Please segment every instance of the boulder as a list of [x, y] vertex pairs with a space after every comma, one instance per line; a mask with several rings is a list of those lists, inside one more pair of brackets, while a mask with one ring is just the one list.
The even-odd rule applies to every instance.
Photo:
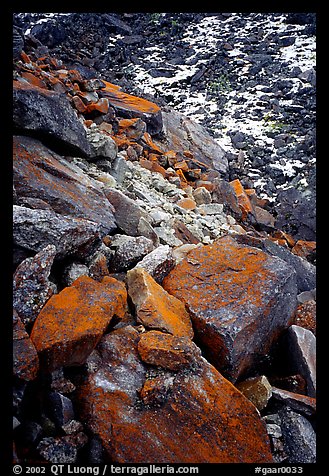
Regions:
[[91, 127], [86, 130], [87, 140], [90, 142], [91, 152], [88, 157], [92, 159], [101, 158], [105, 158], [110, 161], [114, 161], [118, 152], [118, 147], [115, 141], [108, 135], [103, 133], [96, 127]]
[[111, 233], [116, 227], [113, 212], [113, 208], [105, 196], [98, 182], [89, 178], [80, 168], [49, 149], [38, 140], [17, 135], [14, 139], [13, 154], [13, 175], [16, 192], [18, 197], [27, 196], [43, 200], [50, 205], [55, 212], [64, 215], [90, 220], [100, 225], [100, 229], [105, 233]]
[[100, 240], [99, 229], [99, 225], [91, 221], [80, 218], [74, 218], [58, 214], [49, 210], [35, 210], [14, 205], [13, 208], [13, 240], [15, 245], [21, 248], [35, 252], [39, 252], [48, 245], [51, 244], [56, 246], [56, 258], [62, 258], [67, 255], [79, 257], [84, 257], [90, 253], [94, 245]]
[[55, 92], [32, 85], [31, 83], [15, 80], [13, 87], [13, 126], [18, 130], [33, 133], [37, 133], [53, 144], [56, 143], [58, 148], [70, 150], [76, 154], [84, 156], [90, 155], [91, 151], [90, 145], [86, 137], [86, 133], [83, 124], [79, 121], [75, 112], [65, 94]]
[[153, 242], [149, 239], [143, 236], [134, 237], [130, 236], [122, 235], [115, 235], [111, 242], [110, 247], [116, 249], [112, 260], [111, 261], [110, 266], [113, 271], [119, 271], [126, 270], [134, 266], [146, 255], [152, 251], [154, 247]]
[[17, 268], [14, 274], [13, 281], [13, 307], [19, 315], [24, 325], [33, 323], [41, 309], [56, 290], [56, 285], [48, 280], [49, 276], [56, 252], [56, 247], [53, 245], [48, 245], [33, 257], [25, 259]]
[[316, 434], [310, 422], [302, 415], [293, 411], [289, 408], [285, 408], [280, 412], [281, 422], [281, 426], [285, 450], [288, 455], [288, 462], [293, 464], [308, 463], [316, 463]]
[[232, 237], [224, 236], [211, 245], [201, 247], [189, 252], [188, 256], [177, 264], [175, 268], [164, 278], [162, 285], [166, 290], [186, 304], [190, 314], [197, 340], [211, 362], [216, 368], [233, 381], [247, 372], [269, 352], [271, 347], [283, 330], [289, 326], [292, 314], [296, 306], [296, 278], [294, 270], [283, 261], [255, 248], [238, 244]]
[[[173, 373], [162, 369], [156, 370], [156, 358], [154, 354], [153, 374], [150, 374], [149, 364], [144, 364], [138, 351], [139, 343], [142, 337], [134, 327], [126, 326], [103, 337], [97, 349], [98, 356], [92, 355], [88, 360], [90, 370], [77, 390], [77, 399], [80, 411], [80, 418], [101, 441], [109, 459], [116, 463], [248, 463], [268, 463], [273, 461], [264, 424], [254, 406], [224, 378], [197, 352], [192, 366]], [[173, 348], [168, 343], [167, 352], [178, 353], [175, 349], [177, 342], [173, 339]]]
[[71, 286], [64, 288], [61, 292], [50, 299], [39, 314], [34, 324], [31, 334], [31, 338], [39, 355], [43, 370], [52, 371], [62, 367], [78, 365], [82, 365], [98, 343], [114, 315], [123, 318], [125, 313], [126, 305], [126, 290], [124, 284], [111, 277], [105, 277], [101, 284], [86, 276], [80, 276]]
[[310, 416], [315, 415], [316, 409], [316, 399], [312, 397], [309, 397], [285, 390], [272, 386], [272, 396], [273, 400], [281, 403], [295, 411], [302, 414], [306, 416]]
[[193, 337], [192, 323], [183, 303], [173, 296], [169, 295], [143, 268], [137, 268], [137, 267], [127, 272], [128, 293], [135, 307], [137, 319], [147, 328], [159, 330], [179, 336]]
[[163, 279], [170, 271], [174, 266], [176, 262], [171, 249], [168, 245], [160, 245], [145, 256], [142, 260], [137, 263], [136, 268], [143, 268], [157, 283], [161, 283]]

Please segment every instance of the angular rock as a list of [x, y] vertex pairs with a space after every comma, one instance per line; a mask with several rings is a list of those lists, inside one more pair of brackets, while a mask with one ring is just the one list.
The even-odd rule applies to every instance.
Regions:
[[272, 387], [265, 375], [263, 375], [258, 377], [250, 378], [236, 384], [236, 387], [255, 405], [258, 410], [263, 410], [267, 406], [268, 402], [272, 395]]
[[292, 463], [316, 463], [316, 435], [310, 422], [303, 416], [295, 412], [288, 408], [285, 408], [280, 412], [282, 433], [283, 437], [285, 450], [289, 457], [287, 462]]
[[277, 401], [282, 403], [294, 410], [307, 416], [311, 416], [315, 414], [316, 410], [316, 398], [309, 397], [275, 387], [272, 386], [272, 398]]
[[106, 233], [111, 233], [116, 227], [112, 208], [97, 182], [89, 178], [80, 168], [44, 146], [40, 141], [27, 137], [15, 136], [14, 140], [13, 153], [13, 175], [16, 192], [19, 197], [26, 195], [30, 197], [41, 199], [48, 203], [56, 213], [89, 220], [100, 224], [100, 229]]
[[253, 212], [253, 208], [248, 196], [245, 191], [239, 179], [236, 179], [228, 183], [232, 186], [237, 199], [237, 202], [242, 214], [242, 220], [246, 220], [249, 215], [254, 213]]
[[154, 103], [145, 99], [128, 94], [121, 91], [121, 88], [106, 81], [104, 81], [106, 87], [101, 91], [102, 96], [107, 98], [110, 104], [122, 117], [133, 118], [140, 117], [147, 125], [147, 129], [150, 134], [158, 134], [162, 129], [162, 116], [160, 108]]
[[201, 186], [199, 187], [197, 187], [193, 192], [193, 197], [197, 205], [206, 204], [207, 204], [211, 203], [212, 199], [211, 194], [205, 187]]
[[81, 263], [76, 262], [72, 262], [65, 267], [63, 271], [62, 277], [63, 283], [65, 287], [69, 286], [79, 277], [85, 275], [85, 276], [89, 276], [89, 268], [85, 265]]
[[173, 296], [169, 295], [143, 268], [135, 268], [127, 272], [128, 293], [135, 307], [138, 321], [142, 323], [147, 328], [154, 329], [170, 333], [179, 336], [185, 336], [193, 338], [193, 334], [192, 323], [183, 303]]
[[214, 189], [212, 193], [212, 201], [215, 202], [222, 203], [229, 211], [231, 213], [237, 218], [242, 218], [242, 212], [239, 205], [237, 196], [233, 187], [230, 183], [223, 179], [214, 179]]
[[70, 421], [74, 419], [74, 413], [72, 401], [67, 397], [58, 392], [51, 392], [48, 397], [49, 409], [49, 414], [58, 427], [61, 427], [66, 424]]
[[[110, 460], [116, 463], [168, 463], [273, 462], [265, 427], [253, 405], [212, 367], [206, 360], [200, 357], [196, 366], [176, 373], [174, 378], [168, 375], [162, 378], [148, 377], [147, 368], [140, 359], [137, 348], [140, 335], [133, 327], [128, 326], [104, 336], [98, 347], [100, 365], [97, 370], [87, 374], [77, 393], [80, 411], [80, 419], [85, 421], [91, 432], [99, 437]], [[153, 399], [143, 402], [141, 395], [147, 400], [148, 389], [153, 391]]]
[[85, 130], [70, 103], [64, 94], [61, 94], [26, 83], [14, 81], [13, 94], [13, 123], [14, 127], [21, 131], [22, 130], [41, 133], [50, 141], [56, 139], [59, 146], [69, 148], [73, 153], [88, 156], [91, 152], [90, 145], [87, 140]]
[[39, 370], [39, 361], [37, 352], [17, 313], [14, 310], [13, 315], [13, 375], [25, 381], [31, 381], [36, 378]]
[[27, 208], [13, 205], [13, 242], [17, 246], [37, 253], [50, 244], [56, 245], [56, 258], [61, 258], [67, 255], [79, 257], [85, 257], [92, 249], [95, 244], [100, 240], [99, 229], [99, 225], [91, 221], [78, 218], [74, 218], [58, 214], [49, 210], [34, 210]]
[[109, 275], [110, 274], [108, 268], [106, 255], [99, 251], [95, 253], [89, 261], [89, 276], [95, 280], [99, 282], [101, 282], [104, 277]]
[[31, 334], [31, 338], [38, 352], [43, 369], [50, 371], [67, 366], [82, 365], [99, 341], [114, 315], [123, 318], [125, 313], [126, 303], [126, 290], [124, 284], [113, 278], [105, 277], [100, 284], [87, 276], [81, 276], [69, 287], [65, 288], [58, 294], [53, 296], [43, 308], [35, 322]]
[[307, 395], [311, 397], [316, 397], [316, 338], [312, 332], [297, 325], [291, 325], [287, 332], [288, 344], [290, 358], [299, 373], [305, 378], [307, 385]]
[[112, 271], [121, 271], [126, 270], [134, 266], [146, 255], [152, 251], [154, 247], [153, 242], [149, 239], [143, 236], [134, 237], [123, 235], [115, 235], [114, 239], [111, 242], [111, 248], [115, 248], [115, 252], [112, 260], [110, 264]]
[[143, 333], [138, 343], [138, 350], [141, 360], [150, 365], [158, 366], [165, 369], [175, 371], [181, 370], [190, 366], [201, 356], [201, 350], [187, 337], [179, 337], [157, 331], [148, 331], [150, 332]]
[[91, 128], [86, 130], [86, 136], [91, 148], [91, 152], [88, 157], [93, 159], [98, 158], [105, 158], [110, 161], [114, 161], [118, 152], [118, 147], [114, 140], [109, 136], [100, 132], [97, 128]]
[[162, 284], [165, 289], [186, 304], [190, 314], [196, 336], [211, 363], [226, 376], [234, 381], [255, 365], [259, 359], [267, 354], [272, 344], [289, 324], [296, 302], [296, 278], [294, 270], [283, 261], [252, 247], [240, 245], [231, 237], [222, 237], [213, 244], [192, 250], [166, 277]]
[[164, 278], [174, 267], [176, 262], [171, 249], [168, 245], [160, 245], [145, 256], [142, 260], [138, 262], [135, 268], [143, 268], [157, 283], [161, 283]]
[[77, 463], [78, 450], [77, 446], [66, 436], [62, 437], [51, 437], [43, 438], [38, 445], [37, 449], [41, 457], [48, 462], [56, 464]]
[[112, 188], [108, 188], [105, 192], [106, 196], [115, 209], [114, 214], [116, 222], [118, 227], [127, 234], [133, 236], [137, 236], [141, 234], [138, 231], [138, 226], [141, 218], [147, 219], [148, 216], [146, 212], [141, 209], [133, 200], [128, 197], [122, 192], [118, 190]]
[[49, 276], [56, 253], [56, 247], [53, 245], [48, 245], [33, 257], [25, 259], [17, 268], [14, 274], [13, 281], [13, 306], [19, 315], [24, 325], [33, 323], [41, 309], [56, 290], [56, 286], [48, 280]]

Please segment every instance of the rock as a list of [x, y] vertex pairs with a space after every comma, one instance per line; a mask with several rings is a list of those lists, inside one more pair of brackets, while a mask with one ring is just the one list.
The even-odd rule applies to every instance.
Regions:
[[299, 374], [294, 375], [280, 376], [271, 377], [270, 382], [273, 386], [295, 393], [299, 394], [306, 395], [306, 382], [304, 378]]
[[24, 38], [20, 29], [15, 26], [13, 28], [13, 34], [12, 38], [13, 46], [13, 59], [18, 60], [20, 57], [21, 53], [24, 48]]
[[32, 381], [37, 377], [39, 369], [39, 361], [37, 352], [19, 316], [14, 309], [13, 316], [13, 374], [20, 379], [27, 381]]
[[81, 263], [75, 262], [73, 262], [64, 267], [62, 278], [63, 283], [65, 287], [70, 286], [75, 280], [81, 276], [89, 276], [89, 268], [85, 265]]
[[171, 249], [168, 245], [160, 245], [145, 256], [142, 260], [138, 262], [135, 268], [143, 268], [157, 283], [161, 283], [164, 278], [171, 270], [174, 266], [176, 262]]
[[56, 464], [76, 463], [78, 454], [78, 450], [77, 446], [70, 441], [67, 436], [62, 437], [51, 437], [43, 438], [38, 445], [37, 449], [40, 455], [45, 461]]
[[189, 198], [182, 198], [176, 202], [177, 205], [185, 210], [194, 210], [196, 207], [196, 203], [193, 199]]
[[56, 247], [53, 245], [48, 245], [33, 257], [25, 259], [17, 268], [14, 274], [13, 281], [13, 306], [19, 315], [24, 325], [33, 323], [41, 309], [56, 290], [56, 285], [48, 280], [49, 276], [56, 252]]
[[122, 231], [129, 235], [134, 236], [139, 236], [138, 227], [141, 218], [147, 220], [148, 216], [146, 212], [139, 207], [133, 200], [128, 197], [122, 192], [118, 190], [112, 188], [108, 188], [105, 192], [106, 196], [115, 209], [114, 214], [117, 225]]
[[299, 256], [312, 262], [315, 258], [316, 250], [316, 242], [312, 241], [298, 240], [294, 246], [291, 251], [298, 256]]
[[117, 155], [118, 151], [118, 147], [115, 141], [109, 136], [99, 131], [97, 127], [91, 127], [86, 130], [87, 139], [91, 147], [91, 152], [88, 157], [92, 159], [101, 158], [105, 158], [110, 161], [114, 161]]
[[258, 247], [264, 250], [264, 251], [285, 261], [289, 266], [293, 267], [296, 273], [298, 293], [311, 290], [316, 287], [316, 267], [304, 259], [291, 253], [289, 250], [275, 243], [271, 240], [266, 238], [262, 239], [255, 238], [244, 234], [240, 234], [234, 237], [239, 242]]
[[138, 343], [138, 350], [141, 360], [150, 365], [157, 366], [169, 370], [176, 371], [181, 370], [193, 364], [201, 355], [200, 349], [187, 337], [183, 337], [164, 333], [157, 331], [148, 331], [150, 332], [143, 333]]
[[50, 387], [53, 392], [64, 394], [69, 394], [73, 392], [76, 388], [74, 384], [68, 379], [65, 377], [63, 368], [60, 368], [50, 373], [50, 377], [51, 383], [50, 382]]
[[114, 315], [123, 318], [126, 306], [126, 293], [125, 286], [114, 278], [106, 277], [99, 283], [86, 276], [81, 276], [71, 285], [52, 297], [43, 308], [35, 322], [31, 334], [31, 338], [38, 352], [44, 370], [52, 371], [58, 368], [83, 364], [91, 352], [96, 346]]
[[56, 245], [56, 258], [61, 258], [67, 255], [79, 257], [84, 257], [89, 253], [96, 242], [100, 240], [99, 229], [99, 225], [93, 222], [79, 218], [74, 218], [58, 214], [49, 210], [34, 210], [27, 208], [13, 205], [13, 239], [15, 245], [37, 253], [50, 244]]
[[199, 210], [202, 215], [222, 215], [223, 213], [223, 205], [218, 203], [210, 203], [208, 204], [202, 204], [198, 206], [198, 212]]
[[237, 218], [242, 218], [242, 213], [241, 209], [239, 205], [238, 198], [235, 192], [234, 188], [230, 183], [223, 179], [214, 179], [214, 189], [212, 193], [212, 201], [217, 202], [223, 204], [225, 208]]
[[[147, 368], [140, 359], [137, 347], [141, 335], [132, 327], [128, 326], [111, 333], [104, 337], [98, 347], [100, 365], [97, 370], [86, 375], [84, 382], [80, 386], [77, 396], [80, 410], [80, 417], [92, 432], [99, 437], [110, 460], [116, 463], [149, 463], [254, 462], [273, 462], [264, 425], [253, 405], [212, 367], [206, 360], [200, 357], [195, 368], [184, 369], [173, 376], [148, 376]], [[153, 395], [154, 404], [144, 403], [140, 395], [147, 396], [147, 389], [153, 389], [153, 394], [159, 391], [159, 398]]]
[[153, 250], [153, 242], [149, 239], [143, 236], [134, 237], [123, 235], [115, 235], [111, 242], [111, 248], [114, 248], [115, 252], [112, 260], [110, 264], [112, 270], [116, 272], [126, 270], [131, 268], [137, 264], [142, 258]]
[[197, 205], [207, 204], [211, 203], [212, 199], [211, 194], [204, 186], [200, 186], [193, 190], [193, 197]]
[[287, 463], [288, 462], [293, 464], [296, 463], [316, 463], [316, 435], [310, 422], [303, 416], [295, 412], [288, 408], [284, 408], [280, 413], [281, 419], [281, 426], [285, 450], [289, 456]]
[[309, 330], [316, 336], [316, 304], [315, 300], [309, 300], [299, 305], [296, 310], [294, 317], [294, 321], [293, 323], [299, 326]]
[[259, 411], [264, 409], [267, 406], [268, 402], [272, 395], [272, 387], [265, 375], [257, 377], [249, 378], [248, 379], [238, 383], [236, 386], [256, 407]]
[[312, 332], [297, 325], [293, 325], [288, 328], [287, 334], [290, 358], [297, 370], [305, 379], [307, 383], [307, 395], [311, 397], [316, 397], [316, 338]]
[[121, 117], [134, 118], [139, 117], [146, 123], [148, 132], [153, 135], [159, 133], [162, 129], [162, 116], [160, 108], [154, 103], [145, 99], [125, 93], [117, 86], [106, 81], [104, 81], [106, 87], [101, 91], [102, 96], [107, 98], [110, 104], [118, 113]]
[[308, 301], [315, 300], [316, 302], [316, 288], [309, 291], [304, 291], [300, 293], [297, 295], [297, 299], [299, 303], [303, 304]]
[[267, 230], [268, 229], [274, 229], [275, 225], [275, 219], [273, 215], [265, 209], [258, 206], [254, 206], [253, 208], [254, 214], [256, 221], [261, 227], [261, 229]]
[[196, 336], [211, 363], [226, 376], [234, 381], [254, 366], [258, 360], [267, 354], [272, 344], [289, 324], [296, 301], [296, 278], [294, 270], [283, 261], [273, 257], [255, 248], [239, 245], [232, 237], [223, 237], [211, 245], [192, 250], [167, 276], [162, 284], [165, 289], [186, 304], [190, 314]]
[[109, 271], [107, 263], [107, 259], [106, 255], [99, 251], [96, 251], [89, 260], [89, 276], [95, 280], [99, 282], [101, 282], [105, 276], [109, 276]]
[[113, 214], [113, 209], [96, 181], [89, 178], [81, 169], [46, 147], [38, 140], [26, 137], [14, 136], [13, 158], [14, 182], [16, 190], [18, 196], [30, 196], [43, 200], [50, 205], [55, 212], [64, 215], [90, 220], [100, 225], [100, 229], [105, 233], [110, 233], [115, 230], [116, 226]]
[[248, 196], [245, 191], [239, 179], [236, 179], [228, 183], [233, 187], [234, 192], [236, 196], [237, 202], [242, 214], [242, 220], [244, 221], [248, 218], [249, 214], [254, 214], [253, 208]]
[[155, 141], [161, 146], [165, 146], [167, 150], [174, 150], [182, 152], [186, 150], [192, 153], [194, 158], [202, 163], [205, 168], [212, 168], [217, 171], [226, 174], [228, 167], [228, 162], [225, 156], [225, 152], [218, 142], [213, 139], [203, 126], [184, 115], [168, 107], [162, 110], [163, 125], [163, 129], [165, 137], [165, 141]]
[[128, 293], [135, 307], [137, 319], [147, 328], [158, 330], [179, 336], [193, 337], [192, 323], [183, 303], [173, 296], [169, 295], [143, 268], [135, 268], [127, 272], [127, 277]]
[[36, 132], [44, 137], [50, 143], [56, 143], [58, 148], [70, 150], [77, 155], [88, 156], [91, 152], [90, 146], [87, 140], [85, 130], [65, 95], [25, 83], [14, 80], [13, 99], [13, 124], [16, 129], [22, 131]]
[[70, 421], [74, 419], [74, 413], [72, 401], [67, 397], [58, 392], [51, 392], [48, 396], [48, 402], [49, 408], [48, 412], [51, 418], [58, 427], [61, 427], [66, 424]]
[[272, 386], [272, 398], [277, 401], [282, 403], [294, 410], [307, 416], [311, 416], [315, 414], [316, 410], [316, 398], [309, 397], [285, 390], [278, 388]]

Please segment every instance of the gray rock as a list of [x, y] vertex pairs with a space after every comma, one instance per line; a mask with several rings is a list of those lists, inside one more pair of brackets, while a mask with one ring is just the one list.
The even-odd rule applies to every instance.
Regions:
[[117, 145], [113, 139], [109, 136], [100, 132], [97, 127], [95, 128], [90, 128], [86, 130], [87, 139], [91, 147], [91, 153], [87, 156], [92, 159], [104, 157], [111, 161], [114, 161], [118, 153], [118, 149]]
[[57, 250], [55, 245], [48, 245], [34, 256], [23, 261], [17, 268], [14, 274], [13, 281], [13, 306], [19, 315], [24, 325], [33, 323], [41, 309], [56, 290], [56, 285], [48, 280], [49, 276]]
[[197, 187], [197, 188], [193, 190], [192, 195], [193, 193], [193, 197], [197, 205], [207, 204], [211, 203], [212, 199], [211, 194], [206, 188], [201, 186], [202, 187]]
[[316, 397], [316, 338], [312, 332], [299, 326], [291, 325], [287, 332], [289, 355], [297, 370], [305, 379], [307, 384], [307, 394], [311, 397]]
[[37, 87], [27, 83], [18, 83], [14, 85], [13, 94], [13, 121], [14, 127], [28, 131], [34, 131], [44, 135], [50, 140], [57, 139], [57, 145], [69, 147], [75, 154], [90, 155], [91, 148], [86, 136], [85, 128], [79, 120], [66, 95]]
[[281, 421], [281, 427], [284, 443], [285, 450], [289, 456], [288, 461], [290, 463], [316, 463], [316, 434], [310, 422], [303, 416], [295, 412], [288, 408], [285, 408], [280, 411]]
[[28, 381], [32, 381], [37, 377], [39, 369], [39, 361], [37, 352], [23, 324], [15, 310], [13, 312], [13, 340], [12, 344], [13, 358], [13, 375], [21, 380]]
[[73, 262], [72, 262], [65, 267], [62, 275], [63, 283], [65, 286], [69, 286], [80, 276], [84, 275], [89, 276], [89, 268], [85, 265], [81, 263]]
[[[40, 141], [27, 137], [14, 136], [13, 175], [16, 192], [19, 198], [24, 197], [43, 200], [57, 213], [74, 217], [87, 219], [99, 224], [103, 233], [112, 233], [116, 227], [111, 205], [102, 191], [103, 184], [90, 178], [77, 164], [62, 157], [43, 145]], [[37, 208], [46, 208], [42, 206]]]
[[115, 210], [114, 214], [117, 225], [120, 229], [128, 235], [135, 236], [139, 236], [138, 227], [139, 223], [142, 216], [146, 221], [148, 218], [148, 214], [137, 205], [133, 200], [128, 197], [122, 192], [113, 188], [108, 188], [104, 192], [109, 201], [113, 206]]
[[72, 442], [67, 440], [68, 437], [48, 437], [42, 439], [38, 445], [37, 449], [40, 455], [47, 461], [55, 464], [59, 464], [74, 463], [77, 461], [78, 450], [76, 446]]
[[99, 225], [88, 220], [81, 219], [63, 216], [49, 210], [34, 210], [27, 208], [13, 205], [13, 238], [14, 244], [18, 246], [34, 252], [39, 252], [48, 245], [52, 244], [56, 246], [56, 258], [61, 258], [67, 255], [75, 256], [80, 258], [87, 255], [100, 238], [99, 231]]
[[159, 283], [161, 283], [164, 278], [171, 270], [175, 265], [176, 261], [172, 253], [172, 251], [169, 245], [160, 245], [155, 249], [145, 256], [136, 266], [145, 269], [153, 278], [153, 279]]
[[113, 258], [110, 264], [112, 270], [116, 272], [126, 270], [136, 265], [142, 258], [153, 250], [153, 241], [143, 236], [134, 237], [123, 235], [116, 235], [112, 241], [111, 246], [115, 249], [115, 253]]

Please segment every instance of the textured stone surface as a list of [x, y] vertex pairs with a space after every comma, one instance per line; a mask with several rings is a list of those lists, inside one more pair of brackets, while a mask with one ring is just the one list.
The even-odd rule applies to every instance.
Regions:
[[174, 267], [175, 263], [175, 259], [172, 251], [169, 245], [160, 245], [152, 251], [145, 256], [142, 260], [137, 263], [136, 268], [143, 268], [147, 273], [151, 275], [156, 282], [161, 283], [163, 279], [170, 271]]
[[179, 337], [169, 334], [157, 331], [150, 331], [142, 334], [138, 344], [138, 351], [141, 358], [145, 363], [161, 367], [170, 370], [177, 371], [187, 367], [192, 364], [195, 360], [201, 356], [201, 350], [187, 337]]
[[81, 169], [46, 147], [38, 140], [26, 137], [15, 136], [13, 148], [13, 176], [15, 188], [18, 197], [27, 195], [36, 199], [41, 199], [50, 205], [55, 212], [73, 217], [86, 219], [100, 224], [100, 229], [105, 233], [111, 233], [116, 227], [112, 207], [102, 191], [99, 183], [89, 178]]
[[290, 463], [316, 463], [316, 435], [310, 422], [303, 416], [295, 412], [288, 408], [284, 408], [280, 413], [281, 421], [281, 426], [283, 437], [285, 450], [289, 456], [288, 461]]
[[309, 397], [285, 390], [272, 386], [272, 395], [273, 399], [282, 403], [294, 410], [307, 416], [311, 416], [315, 414], [316, 410], [316, 399], [312, 397]]
[[316, 336], [316, 300], [309, 300], [299, 305], [296, 310], [294, 317], [294, 324], [309, 330]]
[[258, 410], [262, 410], [266, 407], [268, 402], [272, 395], [272, 390], [271, 385], [265, 375], [257, 377], [247, 379], [237, 384], [236, 387], [255, 405]]
[[159, 330], [179, 336], [186, 336], [192, 338], [193, 334], [192, 324], [189, 315], [181, 301], [167, 293], [143, 268], [135, 268], [127, 272], [128, 293], [135, 307], [137, 319], [147, 328]]
[[143, 236], [134, 237], [123, 235], [115, 235], [111, 243], [111, 248], [116, 249], [110, 266], [113, 271], [119, 271], [126, 270], [134, 266], [146, 255], [152, 251], [154, 247], [153, 242], [149, 239]]
[[[141, 335], [133, 328], [129, 326], [113, 332], [104, 337], [98, 346], [99, 356], [95, 362], [96, 370], [88, 373], [77, 394], [82, 419], [91, 431], [99, 437], [111, 461], [118, 463], [161, 463], [272, 462], [268, 439], [264, 425], [253, 405], [211, 366], [202, 356], [192, 370], [184, 369], [178, 373], [149, 376], [146, 367], [140, 359], [137, 347]], [[146, 398], [153, 390], [153, 398]], [[94, 367], [91, 358], [87, 361]]]
[[186, 304], [191, 316], [196, 337], [212, 363], [222, 372], [233, 380], [248, 370], [256, 363], [258, 358], [266, 354], [277, 337], [289, 324], [296, 302], [296, 279], [294, 270], [283, 261], [252, 247], [240, 245], [231, 237], [223, 237], [213, 244], [193, 250], [168, 275], [163, 282], [164, 288]]
[[81, 276], [70, 286], [64, 289], [58, 294], [53, 296], [39, 314], [34, 324], [31, 334], [31, 338], [38, 352], [43, 369], [54, 370], [63, 366], [82, 365], [90, 353], [96, 346], [114, 315], [124, 316], [126, 304], [126, 291], [125, 286], [114, 278], [106, 277], [99, 283], [86, 276]]
[[13, 281], [13, 306], [19, 315], [24, 325], [25, 324], [33, 323], [43, 306], [56, 290], [56, 285], [49, 281], [49, 276], [56, 252], [56, 247], [53, 245], [48, 245], [33, 257], [25, 259], [17, 268], [14, 274]]
[[19, 130], [24, 129], [28, 131], [35, 131], [44, 135], [50, 139], [55, 139], [62, 145], [66, 145], [79, 154], [85, 155], [89, 155], [91, 151], [89, 142], [87, 141], [85, 129], [74, 111], [65, 95], [61, 94], [34, 86], [27, 82], [26, 83], [14, 81], [13, 96], [13, 123]]
[[291, 360], [294, 364], [297, 370], [305, 379], [307, 383], [307, 395], [311, 397], [316, 397], [316, 338], [312, 332], [297, 325], [293, 325], [288, 328], [287, 335], [288, 341], [287, 343]]
[[74, 218], [61, 215], [49, 210], [35, 210], [14, 205], [13, 208], [13, 242], [17, 246], [37, 253], [50, 244], [56, 246], [56, 257], [63, 257], [67, 255], [82, 257], [87, 255], [92, 249], [95, 244], [100, 240], [99, 225], [91, 221], [79, 218]]

